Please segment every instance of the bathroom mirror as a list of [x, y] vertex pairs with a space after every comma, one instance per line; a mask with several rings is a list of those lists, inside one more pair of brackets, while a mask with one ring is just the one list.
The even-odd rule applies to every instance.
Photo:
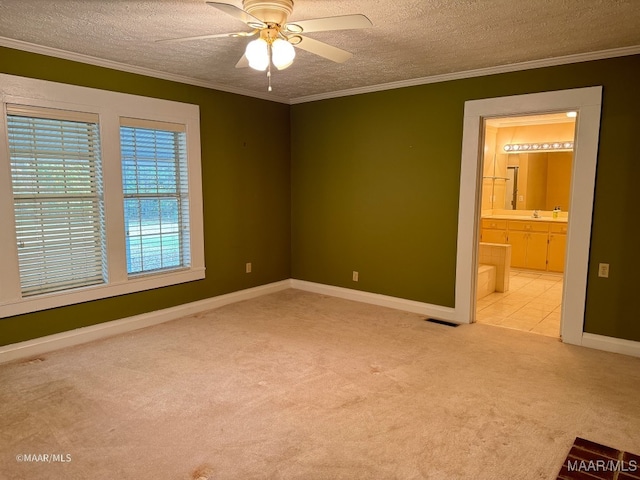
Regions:
[[490, 210], [552, 211], [556, 206], [566, 212], [569, 208], [571, 174], [575, 136], [575, 120], [578, 115], [574, 112], [559, 112], [539, 115], [493, 118], [485, 120], [484, 133], [484, 149], [482, 173], [482, 210], [490, 214]]
[[500, 208], [520, 210], [552, 210], [558, 205], [562, 211], [567, 211], [569, 207], [571, 173], [573, 152], [569, 151], [564, 152], [548, 152], [509, 154], [507, 161], [507, 177], [505, 189], [505, 207], [494, 206]]

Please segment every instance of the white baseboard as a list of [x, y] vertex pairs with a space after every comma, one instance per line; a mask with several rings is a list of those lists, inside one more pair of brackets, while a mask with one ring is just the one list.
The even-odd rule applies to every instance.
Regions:
[[4, 346], [0, 346], [0, 364], [19, 359], [23, 359], [42, 354], [55, 350], [96, 340], [158, 324], [203, 311], [214, 309], [233, 303], [292, 288], [289, 279], [276, 282], [178, 306], [94, 325], [89, 326]]
[[610, 352], [623, 354], [631, 356], [640, 357], [640, 342], [588, 333], [583, 333], [581, 345], [587, 347]]
[[291, 279], [291, 287], [297, 289], [314, 293], [322, 294], [361, 302], [420, 314], [436, 319], [459, 323], [455, 317], [455, 312], [453, 308], [446, 307], [420, 302], [379, 294], [322, 284], [295, 279]]
[[[77, 345], [177, 319], [181, 317], [292, 288], [415, 313], [442, 320], [458, 323], [455, 318], [455, 310], [451, 308], [357, 290], [294, 279], [289, 279], [210, 298], [161, 310], [103, 323], [0, 347], [0, 364], [15, 360], [28, 358], [66, 347]], [[640, 342], [587, 333], [583, 333], [581, 346], [611, 352], [640, 357]]]

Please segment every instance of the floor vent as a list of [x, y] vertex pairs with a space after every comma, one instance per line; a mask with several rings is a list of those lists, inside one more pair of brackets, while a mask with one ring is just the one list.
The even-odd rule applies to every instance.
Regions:
[[430, 318], [427, 318], [426, 321], [437, 324], [452, 327], [457, 327], [460, 325], [459, 324], [447, 321]]

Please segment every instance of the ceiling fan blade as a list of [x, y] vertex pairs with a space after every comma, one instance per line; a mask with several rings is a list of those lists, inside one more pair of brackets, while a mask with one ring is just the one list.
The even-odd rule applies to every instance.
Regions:
[[176, 38], [168, 39], [156, 40], [156, 43], [178, 43], [180, 42], [197, 40], [213, 38], [234, 37], [248, 37], [254, 35], [257, 31], [251, 32], [238, 32], [230, 33], [214, 34], [210, 34], [195, 36]]
[[245, 54], [240, 59], [235, 66], [235, 68], [245, 68], [249, 67], [249, 61]]
[[208, 1], [207, 4], [249, 25], [253, 28], [262, 28], [266, 27], [266, 24], [257, 18], [243, 10], [233, 5], [225, 3]]
[[300, 40], [299, 43], [293, 43], [294, 46], [301, 49], [328, 59], [337, 63], [342, 63], [352, 57], [351, 53], [320, 41], [307, 37], [299, 36]]
[[349, 15], [321, 18], [290, 22], [285, 25], [285, 31], [293, 33], [304, 33], [335, 30], [369, 28], [374, 24], [364, 15], [358, 13], [353, 15]]

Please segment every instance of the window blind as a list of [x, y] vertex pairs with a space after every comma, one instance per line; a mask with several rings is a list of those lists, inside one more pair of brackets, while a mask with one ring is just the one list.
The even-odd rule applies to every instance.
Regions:
[[127, 273], [135, 274], [190, 266], [190, 256], [187, 161], [186, 154], [186, 136], [183, 125], [173, 129], [173, 125], [156, 122], [142, 124], [131, 119], [122, 119], [120, 131], [126, 239]]
[[104, 255], [102, 189], [99, 132], [97, 115], [40, 108], [16, 107], [7, 104], [7, 124], [17, 243], [22, 294], [26, 296], [103, 283], [106, 279]]

